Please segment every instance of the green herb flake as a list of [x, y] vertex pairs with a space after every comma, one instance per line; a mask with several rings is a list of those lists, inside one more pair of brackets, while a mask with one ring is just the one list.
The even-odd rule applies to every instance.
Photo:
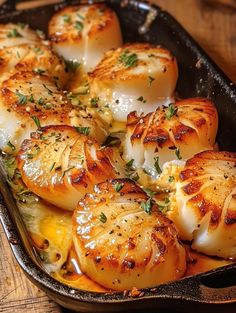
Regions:
[[44, 74], [45, 72], [45, 70], [38, 68], [33, 70], [35, 71], [34, 72], [37, 74]]
[[62, 18], [64, 23], [70, 23], [71, 21], [71, 17], [68, 15], [66, 14], [62, 16]]
[[27, 159], [33, 159], [34, 155], [32, 154], [26, 154]]
[[155, 79], [156, 78], [154, 78], [150, 76], [148, 76], [148, 85], [150, 88], [152, 84]]
[[163, 213], [167, 213], [170, 209], [170, 203], [171, 205], [169, 198], [165, 198], [164, 201], [157, 200], [156, 202], [160, 211]]
[[10, 38], [23, 37], [18, 31], [16, 28], [14, 28], [7, 33], [7, 37]]
[[181, 160], [182, 158], [181, 154], [180, 153], [180, 149], [178, 148], [176, 148], [175, 153], [178, 159]]
[[50, 172], [54, 169], [56, 162], [53, 162], [53, 163], [50, 168]]
[[143, 189], [148, 196], [150, 198], [152, 198], [158, 193], [148, 188], [143, 188]]
[[162, 171], [159, 164], [159, 157], [154, 157], [154, 166], [157, 173], [158, 174], [160, 175], [162, 172]]
[[168, 181], [170, 183], [174, 181], [174, 176], [169, 176]]
[[66, 174], [67, 173], [71, 170], [74, 169], [74, 166], [71, 167], [63, 171], [62, 176], [63, 178]]
[[77, 13], [77, 16], [82, 20], [86, 19], [79, 13]]
[[80, 32], [83, 30], [84, 26], [82, 22], [78, 21], [76, 21], [75, 24], [75, 28]]
[[42, 127], [41, 126], [39, 118], [36, 116], [31, 116], [31, 117], [35, 123], [35, 124], [37, 127], [38, 128]]
[[129, 53], [129, 50], [125, 50], [123, 54], [120, 55], [118, 59], [120, 63], [121, 62], [125, 67], [133, 67], [137, 66], [138, 62], [138, 58], [137, 54], [134, 53], [132, 54]]
[[139, 101], [143, 103], [144, 103], [148, 102], [143, 98], [145, 97], [141, 96], [138, 98], [137, 97], [137, 101]]
[[49, 95], [52, 95], [53, 93], [43, 82], [43, 86], [47, 91]]
[[175, 105], [174, 103], [170, 103], [168, 106], [168, 108], [166, 113], [166, 117], [169, 121], [174, 115], [176, 115], [178, 111], [178, 109]]
[[77, 72], [75, 71], [79, 68], [80, 64], [78, 61], [74, 60], [65, 60], [66, 68], [67, 71], [70, 72]]
[[34, 102], [34, 98], [33, 94], [31, 94], [29, 100], [29, 101], [33, 103]]
[[15, 93], [18, 98], [17, 104], [21, 105], [25, 105], [27, 102], [27, 96], [17, 91], [16, 93]]
[[16, 148], [9, 140], [7, 143], [7, 146], [9, 146], [13, 152], [14, 150], [15, 152]]
[[115, 182], [117, 183], [114, 185], [114, 188], [116, 192], [120, 192], [124, 186], [124, 183]]
[[134, 161], [134, 159], [132, 159], [126, 163], [126, 168], [128, 169], [132, 169]]
[[99, 97], [95, 97], [91, 99], [90, 102], [91, 106], [94, 107], [98, 107]]
[[40, 99], [39, 97], [38, 104], [40, 105], [44, 105], [45, 103], [44, 99], [41, 97]]
[[77, 131], [78, 132], [81, 134], [88, 135], [89, 135], [90, 131], [91, 128], [89, 127], [75, 127], [75, 128]]
[[106, 215], [102, 212], [101, 212], [99, 216], [99, 220], [103, 223], [106, 223], [107, 219]]
[[150, 197], [146, 202], [142, 202], [141, 205], [141, 207], [146, 213], [151, 214], [152, 210], [152, 204], [153, 206], [152, 200]]

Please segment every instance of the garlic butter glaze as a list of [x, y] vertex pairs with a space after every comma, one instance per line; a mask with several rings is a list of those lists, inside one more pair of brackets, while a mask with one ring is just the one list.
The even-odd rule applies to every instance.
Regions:
[[177, 279], [183, 276], [186, 268], [185, 250], [178, 240], [176, 229], [169, 219], [166, 218], [159, 210], [157, 205], [151, 202], [143, 190], [131, 180], [127, 179], [115, 179], [100, 184], [96, 186], [93, 193], [88, 194], [80, 200], [73, 216], [73, 239], [79, 262], [82, 272], [101, 285], [109, 289], [118, 290], [132, 289], [132, 287], [142, 288], [155, 286], [166, 281]]

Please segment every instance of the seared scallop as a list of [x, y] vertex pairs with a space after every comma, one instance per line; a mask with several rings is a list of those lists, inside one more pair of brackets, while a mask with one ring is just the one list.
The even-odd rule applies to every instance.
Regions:
[[125, 144], [125, 157], [127, 161], [133, 159], [133, 165], [138, 168], [142, 168], [152, 176], [156, 177], [161, 173], [164, 162], [174, 160], [185, 160], [197, 153], [206, 150], [210, 150], [214, 147], [218, 124], [218, 118], [217, 111], [214, 105], [210, 100], [202, 98], [192, 98], [172, 103], [167, 107], [158, 108], [155, 112], [140, 116], [135, 112], [130, 113], [127, 119], [127, 130]]
[[62, 9], [53, 16], [49, 24], [49, 34], [54, 48], [56, 52], [67, 60], [82, 63], [86, 72], [94, 68], [101, 59], [106, 51], [112, 48], [116, 48], [122, 44], [122, 37], [118, 19], [114, 11], [102, 4], [69, 6]]
[[230, 152], [224, 152], [206, 151], [198, 154], [186, 162], [184, 169], [180, 173], [179, 178], [176, 182], [176, 192], [172, 195], [171, 209], [168, 213], [169, 218], [173, 220], [180, 233], [181, 239], [192, 241], [192, 247], [198, 251], [207, 254], [225, 258], [236, 257], [236, 153]]
[[92, 191], [94, 185], [118, 174], [110, 161], [109, 156], [96, 142], [87, 136], [88, 128], [84, 128], [59, 125], [57, 126], [49, 126], [41, 128], [36, 132], [31, 135], [31, 139], [27, 139], [23, 142], [18, 157], [18, 165], [23, 181], [28, 188], [37, 195], [58, 207], [68, 210], [74, 210], [79, 199], [87, 193]]
[[179, 242], [175, 228], [171, 222], [158, 209], [157, 205], [152, 202], [147, 196], [142, 189], [135, 184], [132, 180], [126, 179], [115, 179], [100, 184], [96, 186], [92, 194], [87, 194], [84, 198], [80, 200], [76, 209], [73, 215], [73, 240], [82, 271], [96, 282], [107, 288], [115, 290], [125, 290], [134, 287], [140, 288], [151, 287], [164, 282], [180, 278], [184, 274], [186, 266], [185, 250]]
[[172, 54], [167, 50], [158, 46], [154, 46], [146, 43], [140, 44], [127, 44], [122, 47], [115, 50], [111, 50], [107, 52], [102, 60], [89, 75], [90, 79], [90, 89], [92, 97], [99, 97], [101, 105], [109, 106], [115, 120], [121, 121], [125, 122], [129, 113], [136, 110], [138, 114], [152, 112], [160, 105], [169, 103], [175, 89], [178, 76], [178, 70], [176, 60]]
[[1, 50], [0, 51], [0, 82], [1, 82], [10, 77], [10, 76], [18, 71], [34, 71], [35, 73], [42, 74], [46, 75], [52, 78], [58, 83], [62, 86], [65, 84], [67, 77], [65, 70], [65, 66], [64, 61], [57, 56], [51, 49], [48, 45], [40, 43], [32, 44], [22, 44], [14, 46], [7, 47]]
[[30, 29], [28, 25], [20, 23], [16, 24], [10, 23], [6, 24], [0, 24], [0, 49], [13, 46], [24, 44], [30, 44], [39, 43], [41, 40], [37, 33], [31, 29]]
[[70, 124], [69, 112], [71, 111], [72, 106], [64, 93], [58, 89], [53, 80], [46, 76], [31, 72], [19, 72], [13, 75], [8, 79], [3, 82], [0, 91], [0, 148], [9, 152], [13, 152], [17, 150], [24, 139], [28, 137], [32, 131], [35, 131], [40, 125], [42, 126], [50, 124]]

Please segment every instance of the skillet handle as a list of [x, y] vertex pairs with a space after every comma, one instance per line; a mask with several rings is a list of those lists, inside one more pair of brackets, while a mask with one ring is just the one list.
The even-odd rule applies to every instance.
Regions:
[[236, 264], [231, 264], [226, 266], [225, 266], [206, 273], [199, 274], [195, 276], [189, 277], [167, 284], [160, 286], [156, 288], [156, 293], [155, 297], [158, 301], [158, 299], [168, 298], [169, 301], [181, 300], [182, 303], [190, 302], [194, 305], [224, 305], [228, 304], [233, 305], [236, 309]]

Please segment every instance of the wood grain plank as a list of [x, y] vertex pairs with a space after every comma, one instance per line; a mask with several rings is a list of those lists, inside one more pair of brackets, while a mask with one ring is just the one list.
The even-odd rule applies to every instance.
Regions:
[[[154, 2], [170, 12], [191, 34], [215, 61], [227, 74], [236, 83], [236, 0], [168, 0], [157, 0], [152, 2]], [[0, 224], [0, 312], [5, 313], [34, 313], [49, 313], [70, 312], [62, 309], [52, 301], [26, 278], [13, 257]], [[50, 0], [46, 1], [50, 4]]]

